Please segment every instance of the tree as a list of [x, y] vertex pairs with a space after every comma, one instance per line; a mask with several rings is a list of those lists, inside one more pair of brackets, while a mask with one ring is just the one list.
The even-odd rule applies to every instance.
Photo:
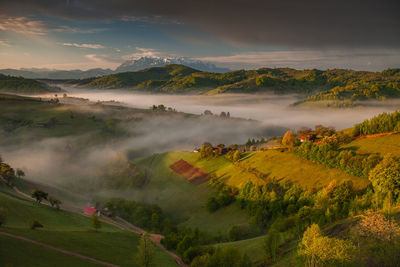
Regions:
[[241, 261], [239, 265], [241, 267], [251, 267], [253, 266], [252, 262], [250, 258], [247, 254], [244, 254]]
[[6, 221], [6, 210], [4, 208], [0, 207], [0, 228]]
[[210, 254], [206, 253], [206, 254], [198, 256], [194, 258], [190, 265], [192, 267], [206, 267], [210, 266], [210, 262], [211, 258]]
[[16, 178], [14, 169], [10, 166], [8, 164], [2, 163], [0, 165], [0, 174], [5, 180], [8, 185], [10, 185], [13, 180], [14, 179]]
[[20, 169], [17, 169], [16, 174], [17, 177], [20, 178], [24, 177], [25, 175], [24, 171]]
[[47, 200], [48, 195], [49, 194], [41, 190], [40, 190], [37, 189], [33, 191], [31, 195], [34, 199], [35, 198], [37, 203], [42, 203], [40, 202], [44, 199]]
[[228, 232], [228, 240], [231, 241], [236, 241], [241, 239], [243, 235], [243, 231], [241, 226], [239, 225], [235, 225], [231, 227]]
[[206, 203], [206, 207], [209, 212], [214, 212], [220, 208], [220, 205], [218, 201], [215, 197], [212, 197], [208, 198]]
[[213, 149], [211, 146], [208, 146], [204, 144], [200, 150], [200, 157], [203, 159], [207, 159], [215, 156]]
[[157, 110], [162, 111], [166, 111], [166, 107], [162, 104], [161, 104], [157, 106]]
[[297, 135], [300, 136], [306, 136], [312, 133], [312, 129], [308, 127], [304, 126], [300, 127], [297, 131]]
[[211, 257], [209, 266], [216, 267], [238, 267], [241, 261], [242, 256], [241, 255], [237, 248], [227, 246], [229, 247], [217, 248], [215, 252]]
[[271, 228], [266, 236], [264, 240], [264, 246], [267, 258], [274, 262], [276, 261], [276, 258], [279, 246], [280, 240], [280, 234], [276, 229], [272, 228]]
[[140, 265], [140, 266], [147, 267], [151, 266], [153, 262], [154, 258], [154, 247], [150, 239], [149, 234], [145, 232], [145, 233], [142, 234], [140, 242], [137, 248], [138, 251], [136, 255], [137, 260]]
[[296, 141], [296, 137], [292, 130], [290, 130], [286, 132], [282, 140], [282, 144], [288, 146], [294, 146]]
[[393, 197], [398, 198], [400, 191], [400, 163], [398, 159], [394, 157], [390, 154], [386, 154], [384, 158], [374, 169], [370, 171], [369, 178], [376, 193], [378, 193], [378, 197], [381, 196], [388, 196], [392, 202]]
[[101, 220], [100, 222], [99, 216], [98, 216], [95, 214], [93, 214], [91, 218], [91, 224], [92, 226], [95, 230], [96, 231], [101, 228]]
[[392, 221], [388, 221], [382, 214], [369, 212], [366, 216], [364, 216], [355, 229], [357, 234], [362, 237], [366, 237], [374, 239], [379, 242], [386, 241], [390, 241], [397, 237], [400, 237], [400, 227], [396, 222]]
[[55, 198], [50, 196], [48, 199], [48, 200], [52, 207], [56, 207], [57, 210], [61, 209], [60, 208], [60, 204], [63, 203], [59, 200]]
[[240, 160], [240, 153], [237, 149], [233, 154], [232, 158], [234, 162], [236, 162]]
[[323, 235], [318, 225], [313, 223], [311, 226], [307, 228], [299, 245], [298, 253], [306, 258], [306, 265], [310, 267], [318, 266], [322, 263], [333, 262], [346, 262], [351, 260], [354, 254], [356, 248], [351, 242], [335, 238], [330, 238]]

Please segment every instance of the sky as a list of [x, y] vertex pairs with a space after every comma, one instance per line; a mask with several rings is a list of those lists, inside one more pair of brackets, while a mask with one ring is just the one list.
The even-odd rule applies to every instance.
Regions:
[[173, 56], [186, 57], [213, 62], [218, 66], [234, 69], [251, 69], [263, 67], [290, 67], [300, 69], [320, 68], [318, 69], [339, 68], [379, 71], [388, 68], [400, 68], [400, 0], [306, 0], [302, 1], [296, 0], [195, 0], [129, 0], [0, 0], [0, 68], [41, 68], [66, 69], [115, 68], [126, 60], [138, 58], [142, 56]]

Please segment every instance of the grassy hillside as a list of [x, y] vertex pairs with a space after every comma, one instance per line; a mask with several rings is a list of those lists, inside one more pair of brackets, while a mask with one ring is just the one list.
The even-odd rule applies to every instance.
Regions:
[[[363, 188], [370, 182], [366, 179], [355, 177], [338, 170], [314, 163], [288, 152], [269, 151], [248, 153], [243, 157], [239, 163], [234, 164], [223, 156], [209, 160], [200, 159], [199, 153], [180, 151], [174, 151], [157, 155], [154, 159], [150, 157], [137, 162], [139, 166], [151, 168], [152, 174], [147, 184], [141, 189], [127, 192], [126, 197], [147, 202], [157, 203], [166, 213], [172, 216], [174, 220], [179, 221], [182, 226], [197, 227], [201, 230], [214, 234], [219, 232], [224, 233], [233, 225], [247, 224], [248, 217], [245, 211], [240, 209], [236, 204], [220, 209], [214, 213], [209, 213], [205, 207], [207, 198], [214, 195], [214, 190], [206, 183], [196, 186], [189, 183], [181, 176], [171, 170], [169, 166], [182, 159], [216, 176], [218, 180], [222, 181], [226, 184], [240, 188], [250, 181], [259, 185], [265, 184], [268, 178], [276, 178], [280, 181], [290, 181], [304, 188], [320, 188], [327, 185], [334, 179], [340, 182], [346, 180], [352, 180], [356, 188]], [[260, 173], [265, 174], [264, 178], [260, 178]], [[253, 172], [254, 167], [259, 173]]]
[[0, 92], [6, 92], [26, 94], [44, 93], [49, 92], [58, 92], [62, 89], [54, 87], [51, 87], [46, 84], [32, 79], [28, 79], [21, 77], [16, 77], [0, 74]]
[[[90, 227], [90, 219], [81, 215], [65, 211], [58, 211], [53, 208], [47, 206], [15, 199], [0, 192], [0, 206], [7, 210], [7, 221], [0, 229], [2, 231], [19, 235], [60, 248], [122, 266], [136, 266], [134, 258], [139, 240], [139, 235], [121, 230], [117, 228], [103, 223], [99, 232], [93, 231]], [[0, 242], [0, 264], [11, 264], [14, 266], [50, 266], [56, 262], [61, 262], [62, 266], [71, 266], [71, 264], [77, 264], [77, 266], [92, 266], [94, 264], [39, 247], [6, 237], [0, 237], [0, 241], [8, 241], [6, 242]], [[172, 258], [157, 248], [155, 262], [157, 266], [177, 266]], [[45, 226], [41, 229], [30, 230], [29, 225], [35, 218]], [[21, 258], [21, 247], [24, 248], [24, 256]], [[27, 255], [33, 256], [28, 258]]]
[[253, 262], [259, 263], [262, 262], [265, 256], [264, 255], [264, 242], [265, 236], [259, 236], [254, 238], [243, 240], [232, 242], [228, 242], [217, 244], [216, 243], [216, 247], [233, 247], [238, 249], [241, 253], [246, 254], [251, 258]]
[[400, 134], [395, 134], [391, 135], [383, 136], [368, 138], [363, 138], [357, 139], [343, 146], [344, 148], [348, 148], [352, 149], [358, 153], [364, 153], [368, 154], [373, 153], [378, 153], [383, 156], [388, 153], [390, 153], [396, 156], [400, 157]]
[[[234, 164], [224, 157], [219, 157], [215, 159], [205, 160], [200, 159], [199, 153], [181, 152], [170, 152], [176, 158], [182, 158], [196, 166], [201, 168], [210, 173], [214, 173], [218, 179], [222, 181], [226, 184], [240, 188], [249, 181], [260, 185], [265, 183], [266, 179], [275, 178], [282, 182], [289, 181], [299, 185], [304, 188], [309, 188], [313, 187], [318, 188], [325, 186], [335, 178], [337, 181], [352, 180], [356, 188], [363, 188], [370, 182], [362, 178], [352, 176], [340, 170], [332, 168], [328, 168], [322, 165], [309, 161], [289, 152], [282, 152], [275, 150], [268, 151], [262, 151], [247, 153], [239, 162]], [[257, 169], [256, 173], [253, 169]]]
[[232, 205], [222, 209], [214, 213], [210, 213], [206, 210], [205, 205], [208, 198], [216, 192], [205, 183], [198, 186], [189, 183], [182, 177], [171, 170], [169, 166], [181, 159], [191, 157], [193, 153], [178, 151], [171, 152], [158, 155], [151, 165], [152, 158], [148, 158], [138, 162], [138, 166], [153, 166], [151, 176], [147, 184], [142, 188], [131, 193], [127, 193], [127, 197], [136, 199], [147, 202], [152, 202], [158, 204], [166, 214], [170, 215], [174, 221], [179, 221], [181, 226], [193, 227], [198, 227], [200, 230], [214, 234], [221, 233], [225, 234], [231, 226], [239, 224], [247, 224], [248, 217], [245, 211], [241, 210], [237, 205]]

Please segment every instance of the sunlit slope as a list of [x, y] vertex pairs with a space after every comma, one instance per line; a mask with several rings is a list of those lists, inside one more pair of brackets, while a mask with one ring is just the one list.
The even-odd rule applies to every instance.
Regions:
[[233, 247], [238, 249], [241, 253], [246, 254], [251, 258], [253, 262], [261, 263], [265, 256], [265, 250], [264, 245], [265, 241], [265, 236], [259, 236], [257, 237], [238, 241], [221, 243], [217, 244], [216, 247]]
[[289, 152], [281, 152], [277, 150], [269, 150], [249, 153], [245, 154], [241, 160], [237, 163], [233, 163], [224, 157], [219, 157], [215, 159], [204, 160], [200, 159], [199, 153], [181, 152], [171, 152], [166, 155], [179, 159], [182, 158], [192, 164], [203, 169], [209, 173], [213, 173], [218, 179], [222, 179], [227, 184], [240, 188], [245, 184], [250, 181], [256, 184], [263, 184], [267, 180], [271, 178], [275, 178], [282, 182], [286, 181], [290, 181], [305, 188], [319, 188], [328, 184], [335, 178], [338, 182], [351, 179], [356, 188], [364, 188], [369, 182], [368, 180], [350, 175], [340, 170], [332, 168], [328, 168], [320, 164], [309, 161]]
[[168, 166], [183, 158], [186, 160], [195, 161], [198, 156], [193, 153], [180, 151], [158, 154], [153, 161], [153, 157], [147, 158], [137, 163], [142, 166], [152, 166], [152, 173], [147, 184], [138, 190], [133, 191], [129, 196], [139, 200], [158, 204], [164, 210], [166, 214], [170, 215], [183, 226], [196, 227], [203, 231], [215, 234], [219, 232], [224, 233], [233, 225], [242, 224], [247, 224], [248, 218], [246, 211], [242, 210], [235, 204], [221, 209], [213, 213], [207, 211], [205, 206], [207, 199], [215, 194], [215, 190], [210, 187], [206, 183], [196, 186], [188, 182], [181, 176], [173, 172]]
[[382, 156], [388, 153], [390, 153], [396, 156], [400, 157], [400, 134], [394, 134], [392, 135], [383, 136], [368, 138], [363, 138], [357, 139], [343, 146], [343, 147], [352, 149], [358, 153], [378, 153], [382, 155]]
[[[117, 228], [103, 223], [101, 228], [98, 233], [91, 229], [91, 223], [90, 219], [81, 215], [65, 211], [57, 211], [56, 209], [43, 205], [39, 205], [33, 202], [19, 200], [0, 192], [0, 206], [7, 210], [7, 218], [6, 222], [0, 229], [2, 231], [18, 235], [56, 247], [77, 253], [110, 263], [123, 266], [136, 266], [134, 257], [140, 236], [134, 233], [120, 230]], [[7, 237], [0, 237], [0, 265], [12, 264], [12, 266], [54, 266], [55, 263], [62, 262], [61, 266], [95, 266], [92, 263], [59, 253], [27, 243]], [[172, 257], [156, 248], [156, 266], [177, 266]], [[30, 223], [36, 218], [44, 227], [40, 229], [30, 230]], [[24, 254], [22, 255], [20, 249], [24, 248]], [[0, 191], [4, 189], [0, 187]]]

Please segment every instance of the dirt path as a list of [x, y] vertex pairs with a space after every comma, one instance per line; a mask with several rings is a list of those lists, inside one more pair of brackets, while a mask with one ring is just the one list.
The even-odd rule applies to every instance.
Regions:
[[[161, 243], [161, 239], [165, 238], [164, 237], [163, 235], [157, 234], [150, 234], [150, 240], [157, 246], [166, 253], [173, 257], [178, 264], [183, 267], [188, 267], [190, 266], [185, 263], [184, 263], [182, 259], [176, 254], [166, 249]], [[137, 229], [142, 235], [146, 231], [138, 227], [119, 217], [117, 218], [127, 225], [135, 229]]]
[[[101, 216], [99, 219], [103, 222], [114, 226], [122, 230], [128, 231], [142, 235], [145, 231], [145, 230], [132, 224], [125, 220], [119, 217], [116, 218], [122, 222], [121, 223], [108, 217]], [[157, 234], [150, 234], [150, 240], [158, 247], [166, 253], [173, 257], [177, 264], [183, 267], [188, 267], [178, 255], [166, 249], [160, 242], [164, 237], [164, 236]], [[36, 201], [31, 196], [22, 192], [15, 186], [13, 188], [15, 192], [33, 201]], [[75, 209], [71, 209], [67, 206], [63, 206], [63, 209], [72, 212], [88, 217], [92, 217], [91, 216], [82, 212], [76, 211]], [[15, 196], [13, 193], [9, 195], [19, 199], [19, 197]], [[108, 267], [109, 266], [118, 266], [106, 263]], [[62, 249], [52, 247], [54, 249], [62, 251]], [[51, 205], [48, 203], [40, 203], [49, 206]], [[38, 244], [42, 244], [42, 243], [30, 240]], [[155, 158], [156, 154], [152, 161], [151, 168]], [[45, 246], [51, 247], [50, 245], [43, 244]], [[85, 256], [74, 253], [78, 255], [85, 257]], [[7, 233], [3, 233], [7, 235]], [[20, 237], [23, 238], [25, 237]], [[28, 240], [30, 239], [25, 239]], [[74, 252], [69, 252], [72, 253]]]
[[400, 132], [396, 131], [391, 131], [393, 132], [380, 133], [374, 134], [362, 135], [355, 138], [355, 139], [372, 138], [383, 136], [398, 134]]
[[85, 260], [98, 264], [105, 266], [114, 267], [118, 267], [120, 266], [116, 265], [102, 261], [86, 256], [76, 253], [62, 249], [58, 248], [39, 242], [20, 236], [4, 232], [0, 232], [0, 235], [6, 236], [23, 241], [27, 242], [49, 249], [68, 255]]

